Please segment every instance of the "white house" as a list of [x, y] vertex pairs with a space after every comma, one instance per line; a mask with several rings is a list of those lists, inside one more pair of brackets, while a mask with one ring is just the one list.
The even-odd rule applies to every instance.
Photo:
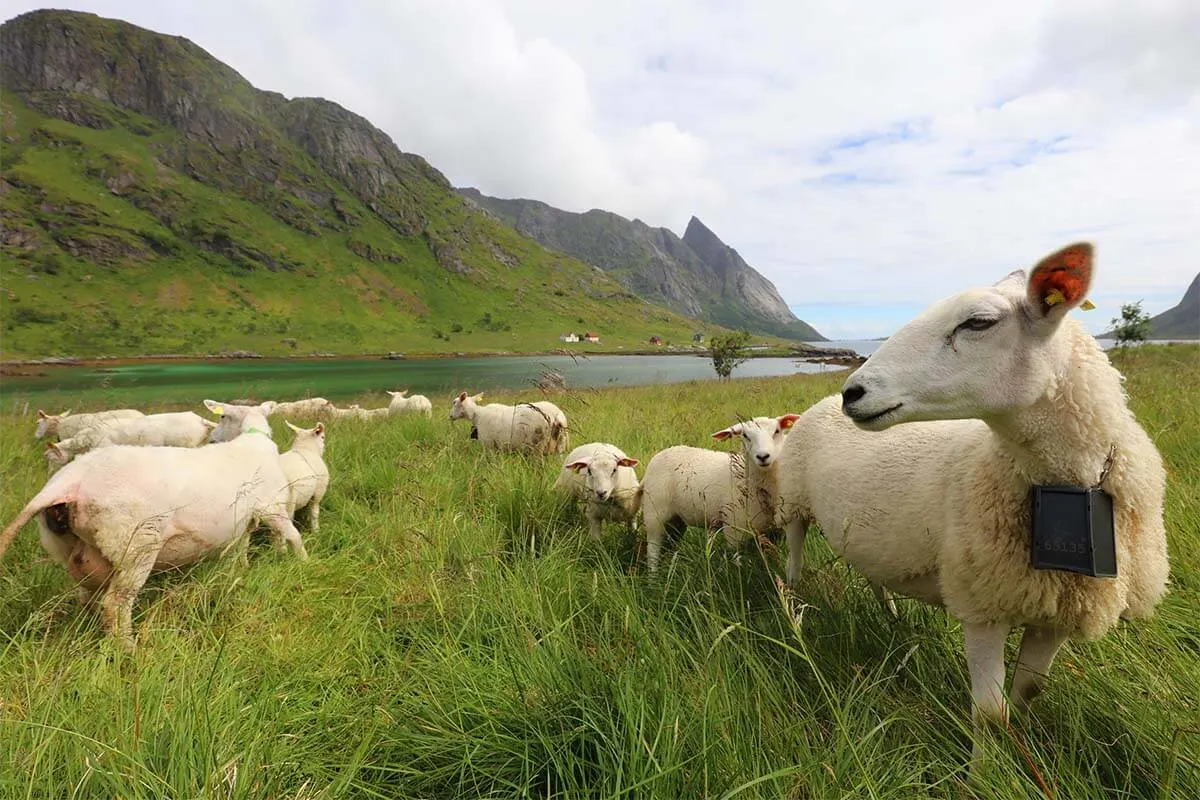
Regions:
[[559, 337], [560, 341], [567, 343], [576, 343], [580, 341], [580, 337], [575, 333], [569, 332], [564, 334]]

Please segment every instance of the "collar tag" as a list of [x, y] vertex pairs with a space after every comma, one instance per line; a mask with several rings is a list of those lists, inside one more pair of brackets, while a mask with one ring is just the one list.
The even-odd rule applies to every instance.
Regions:
[[244, 429], [241, 433], [248, 434], [261, 434], [268, 437], [272, 439], [271, 434], [256, 427], [251, 426]]
[[1034, 569], [1067, 571], [1097, 577], [1117, 577], [1113, 505], [1111, 496], [1100, 487], [1035, 486], [1032, 492], [1031, 564]]

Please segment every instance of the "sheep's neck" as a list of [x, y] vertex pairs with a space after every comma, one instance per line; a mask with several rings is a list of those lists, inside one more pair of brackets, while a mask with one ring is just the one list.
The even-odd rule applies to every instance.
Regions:
[[1112, 447], [1121, 448], [1120, 436], [1126, 425], [1129, 412], [1124, 402], [1113, 402], [1113, 398], [1123, 398], [1119, 375], [1101, 354], [1083, 354], [1077, 345], [1069, 362], [1061, 369], [1044, 394], [1032, 406], [988, 420], [988, 424], [998, 437], [1001, 448], [1012, 458], [1017, 469], [1031, 484], [1080, 486], [1088, 487], [1098, 484]]

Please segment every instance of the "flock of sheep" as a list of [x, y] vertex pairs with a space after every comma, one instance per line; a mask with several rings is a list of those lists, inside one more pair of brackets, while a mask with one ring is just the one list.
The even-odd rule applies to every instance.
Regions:
[[[834, 550], [863, 574], [892, 614], [891, 591], [944, 607], [962, 623], [976, 724], [1006, 720], [1010, 704], [1021, 709], [1041, 690], [1056, 652], [1067, 638], [1099, 638], [1122, 618], [1148, 617], [1167, 590], [1168, 561], [1163, 516], [1165, 473], [1158, 452], [1127, 406], [1121, 378], [1095, 340], [1065, 314], [1084, 302], [1091, 282], [1093, 250], [1082, 242], [1055, 252], [1031, 270], [942, 300], [896, 333], [834, 394], [801, 413], [753, 417], [711, 435], [741, 443], [736, 454], [676, 445], [652, 456], [639, 483], [635, 460], [611, 443], [592, 442], [568, 452], [554, 488], [582, 501], [590, 535], [598, 540], [605, 520], [634, 527], [641, 514], [651, 571], [659, 562], [665, 533], [694, 525], [722, 531], [729, 545], [780, 529], [786, 534], [788, 584], [801, 584], [804, 537], [816, 522]], [[239, 405], [204, 401], [219, 423], [189, 413], [142, 416], [136, 412], [112, 412], [90, 418], [41, 416], [38, 433], [58, 433], [56, 461], [87, 450], [59, 470], [0, 535], [0, 556], [20, 527], [37, 516], [44, 548], [75, 578], [85, 601], [98, 594], [108, 629], [130, 643], [132, 602], [151, 571], [186, 564], [244, 542], [255, 523], [268, 526], [276, 547], [307, 557], [292, 515], [308, 506], [314, 532], [329, 477], [321, 459], [325, 428], [300, 429], [293, 449], [279, 455], [266, 418], [271, 413], [373, 416], [388, 409], [340, 411], [320, 399], [288, 404]], [[1109, 579], [1030, 566], [1031, 486], [1101, 486], [1113, 499], [1118, 575]], [[453, 401], [449, 419], [468, 419], [483, 446], [560, 455], [569, 447], [568, 420], [554, 403], [486, 404], [463, 391]], [[180, 437], [142, 442], [176, 447], [124, 447], [114, 430], [155, 431], [154, 417]], [[1024, 628], [1011, 689], [1005, 694], [1004, 640], [1015, 627]], [[393, 394], [392, 410], [431, 413], [428, 399]]]

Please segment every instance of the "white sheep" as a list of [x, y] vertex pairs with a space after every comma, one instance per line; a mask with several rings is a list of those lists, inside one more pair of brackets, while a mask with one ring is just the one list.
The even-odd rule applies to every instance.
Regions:
[[353, 404], [347, 408], [338, 408], [332, 403], [327, 401], [325, 413], [332, 419], [352, 419], [363, 421], [389, 416], [390, 412], [388, 407], [369, 409], [363, 409], [357, 404]]
[[210, 437], [219, 444], [197, 448], [111, 446], [88, 452], [56, 473], [0, 535], [0, 558], [24, 523], [37, 515], [43, 548], [81, 583], [81, 598], [90, 600], [103, 589], [101, 604], [106, 627], [127, 647], [133, 646], [131, 612], [135, 600], [150, 573], [190, 564], [227, 548], [260, 521], [278, 534], [302, 559], [307, 557], [303, 543], [287, 512], [287, 483], [266, 418], [270, 404], [253, 407], [225, 405], [206, 400], [209, 409], [225, 415]]
[[567, 416], [557, 405], [548, 401], [536, 401], [527, 405], [529, 405], [539, 410], [544, 414], [551, 425], [551, 436], [553, 440], [553, 446], [550, 452], [562, 453], [566, 452], [569, 446], [569, 430]]
[[432, 404], [428, 397], [421, 395], [406, 396], [407, 390], [387, 391], [391, 398], [388, 408], [391, 414], [409, 413], [422, 414], [428, 417], [432, 417]]
[[754, 417], [712, 434], [716, 441], [738, 436], [743, 452], [734, 454], [686, 446], [669, 447], [656, 454], [647, 465], [642, 482], [642, 514], [647, 536], [647, 564], [652, 571], [657, 568], [664, 536], [668, 529], [677, 536], [687, 525], [722, 531], [729, 546], [737, 548], [748, 534], [760, 535], [773, 529], [775, 524], [776, 462], [788, 432], [799, 415], [786, 414], [779, 417]]
[[558, 440], [555, 436], [556, 427], [552, 421], [552, 416], [542, 409], [529, 404], [513, 406], [498, 404], [479, 405], [482, 394], [471, 396], [462, 391], [453, 401], [449, 420], [467, 419], [472, 423], [473, 435], [486, 447], [542, 454], [556, 452]]
[[276, 403], [272, 412], [272, 416], [278, 415], [287, 418], [309, 418], [319, 416], [326, 412], [329, 401], [321, 397], [314, 397], [293, 401], [288, 401]]
[[[1065, 314], [1084, 301], [1092, 279], [1093, 247], [1081, 242], [1046, 257], [1027, 278], [1019, 271], [992, 287], [970, 290], [937, 303], [892, 336], [847, 380], [841, 396], [826, 398], [804, 414], [789, 437], [780, 463], [780, 521], [788, 534], [788, 581], [799, 581], [807, 523], [817, 521], [833, 549], [874, 583], [944, 608], [962, 623], [977, 730], [985, 719], [1006, 720], [1004, 646], [1011, 628], [1025, 626], [1008, 702], [1022, 710], [1041, 689], [1056, 652], [1066, 638], [1096, 639], [1125, 617], [1148, 617], [1166, 591], [1168, 564], [1163, 518], [1164, 468], [1156, 448], [1128, 408], [1120, 377], [1097, 342]], [[1117, 578], [1101, 578], [1031, 567], [1031, 487], [1038, 485], [1091, 487], [1102, 478], [1115, 507]]]
[[199, 447], [207, 442], [210, 434], [217, 424], [190, 411], [162, 413], [104, 422], [80, 431], [73, 436], [47, 445], [45, 455], [52, 466], [61, 467], [77, 455], [98, 448], [119, 445], [146, 446]]
[[285, 424], [296, 434], [290, 449], [280, 455], [280, 462], [288, 482], [289, 495], [288, 512], [293, 519], [298, 511], [307, 509], [312, 532], [319, 532], [320, 504], [329, 486], [330, 478], [328, 469], [323, 459], [325, 444], [325, 425], [319, 422], [311, 429], [300, 428], [285, 420]]
[[70, 438], [87, 428], [106, 424], [114, 421], [142, 417], [144, 412], [132, 409], [124, 409], [78, 414], [74, 414], [69, 410], [56, 415], [49, 415], [39, 408], [35, 437], [40, 439], [46, 436], [62, 438]]
[[613, 444], [595, 442], [578, 446], [566, 458], [563, 467], [554, 485], [555, 489], [572, 498], [584, 500], [590, 536], [597, 541], [601, 539], [602, 527], [604, 520], [626, 523], [632, 533], [641, 501], [642, 492], [634, 468], [639, 461], [629, 457]]

